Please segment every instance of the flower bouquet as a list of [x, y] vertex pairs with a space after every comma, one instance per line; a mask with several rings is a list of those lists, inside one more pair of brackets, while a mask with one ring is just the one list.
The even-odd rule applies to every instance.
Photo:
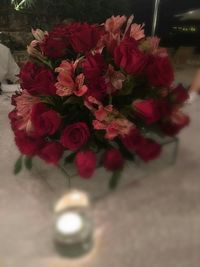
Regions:
[[[21, 82], [21, 90], [12, 97], [12, 103], [14, 110], [10, 112], [9, 116], [15, 136], [15, 142], [25, 159], [25, 165], [31, 169], [31, 161], [34, 156], [38, 156], [46, 162], [52, 164], [59, 165], [60, 160], [64, 158], [65, 162], [74, 162], [79, 176], [86, 179], [90, 178], [99, 164], [104, 166], [107, 170], [112, 172], [110, 186], [115, 186], [126, 160], [134, 160], [135, 155], [146, 162], [159, 157], [162, 148], [160, 144], [151, 139], [146, 137], [146, 133], [153, 132], [163, 136], [174, 136], [185, 126], [189, 123], [189, 119], [180, 109], [189, 96], [187, 92], [181, 85], [173, 86], [174, 74], [166, 49], [159, 47], [159, 39], [155, 37], [145, 37], [144, 26], [133, 23], [133, 17], [119, 16], [113, 16], [100, 25], [74, 22], [59, 25], [49, 32], [44, 32], [38, 29], [31, 32], [35, 38], [27, 48], [30, 57], [28, 62], [22, 67], [19, 77]], [[15, 165], [15, 171], [18, 172], [22, 166], [22, 155]]]

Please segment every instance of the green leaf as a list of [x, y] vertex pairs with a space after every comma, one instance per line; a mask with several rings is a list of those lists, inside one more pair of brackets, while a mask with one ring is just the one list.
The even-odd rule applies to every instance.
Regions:
[[120, 150], [122, 154], [127, 160], [134, 161], [135, 159], [135, 155], [126, 149], [123, 145], [124, 144], [118, 143], [120, 148]]
[[119, 183], [121, 176], [122, 172], [121, 168], [120, 170], [118, 170], [114, 172], [113, 173], [111, 177], [109, 182], [109, 186], [110, 190], [115, 190]]
[[17, 160], [14, 167], [14, 174], [16, 175], [21, 171], [22, 167], [22, 162], [23, 156], [21, 155]]
[[62, 104], [64, 105], [69, 104], [73, 105], [71, 104], [80, 104], [81, 102], [81, 101], [80, 97], [72, 96], [68, 97], [68, 99]]
[[132, 106], [128, 105], [126, 106], [121, 109], [120, 108], [120, 113], [122, 113], [125, 117], [129, 117], [131, 114], [132, 116], [133, 110]]
[[135, 84], [135, 78], [132, 76], [130, 76], [123, 84], [123, 86], [122, 91], [121, 89], [118, 93], [118, 95], [122, 96], [120, 95], [130, 95], [132, 92], [134, 88]]
[[64, 161], [66, 162], [64, 163], [72, 163], [76, 155], [76, 153], [71, 153], [70, 155], [66, 156]]
[[126, 160], [134, 161], [135, 159], [135, 155], [125, 147], [120, 139], [117, 139], [115, 140], [117, 144], [119, 147], [119, 149], [124, 158], [128, 159]]
[[26, 156], [24, 160], [25, 167], [29, 170], [33, 169], [32, 168], [32, 162], [33, 158], [31, 157]]

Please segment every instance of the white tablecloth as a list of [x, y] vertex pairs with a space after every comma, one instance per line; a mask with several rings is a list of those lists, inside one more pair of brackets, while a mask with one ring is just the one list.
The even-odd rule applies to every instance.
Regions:
[[95, 245], [93, 251], [81, 259], [69, 260], [61, 258], [55, 251], [52, 240], [52, 207], [54, 202], [64, 188], [60, 185], [56, 190], [47, 185], [45, 178], [37, 176], [25, 170], [18, 176], [14, 176], [12, 172], [14, 163], [19, 154], [13, 142], [13, 135], [9, 127], [7, 116], [10, 106], [5, 96], [0, 96], [0, 221], [0, 267], [7, 267], [89, 267], [194, 267], [198, 267], [200, 260], [200, 139], [200, 100], [186, 107], [192, 121], [190, 126], [181, 133], [180, 138], [181, 142], [177, 164], [158, 173], [152, 173], [149, 177], [136, 182], [132, 187], [120, 191], [96, 203], [93, 210], [96, 225], [95, 236]]

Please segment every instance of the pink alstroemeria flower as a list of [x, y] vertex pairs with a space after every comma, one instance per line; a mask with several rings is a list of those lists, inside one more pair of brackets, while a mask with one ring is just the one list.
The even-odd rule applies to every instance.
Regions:
[[39, 42], [37, 40], [33, 40], [30, 44], [30, 45], [27, 46], [27, 52], [29, 55], [38, 59], [41, 61], [47, 60], [46, 59], [46, 57], [44, 57], [39, 49]]
[[145, 38], [144, 29], [145, 24], [137, 24], [135, 23], [131, 25], [130, 36], [131, 37], [137, 41], [141, 40], [141, 39]]
[[21, 95], [20, 95], [15, 98], [16, 104], [16, 108], [18, 119], [18, 129], [21, 130], [26, 130], [27, 134], [31, 133], [32, 129], [30, 118], [33, 105], [40, 102], [40, 100], [38, 97], [30, 95], [26, 90], [23, 90]]
[[123, 83], [126, 79], [126, 77], [123, 73], [119, 71], [115, 71], [112, 65], [109, 65], [107, 74], [106, 79], [106, 81], [108, 93], [112, 93], [118, 90], [122, 89]]
[[40, 29], [35, 29], [37, 30], [32, 29], [32, 35], [34, 36], [35, 40], [40, 41], [38, 42], [42, 42], [44, 39], [47, 34], [48, 36], [48, 32], [46, 30], [45, 32]]
[[113, 106], [111, 105], [107, 105], [109, 106], [103, 107], [102, 105], [100, 106], [99, 106], [97, 110], [94, 113], [95, 116], [98, 121], [102, 121], [106, 120], [110, 113], [111, 114], [113, 111]]
[[127, 120], [124, 116], [114, 109], [112, 105], [105, 106], [105, 107], [98, 101], [93, 97], [88, 97], [87, 102], [86, 100], [85, 104], [93, 113], [96, 119], [94, 120], [93, 121], [93, 125], [94, 129], [99, 130], [104, 130], [106, 131], [105, 138], [111, 140], [118, 136], [123, 136], [128, 134], [134, 126], [131, 122]]
[[105, 25], [105, 29], [107, 32], [111, 32], [111, 33], [115, 34], [120, 31], [121, 28], [126, 21], [127, 19], [125, 15], [121, 16], [117, 15], [119, 16], [113, 16], [106, 20]]
[[108, 49], [111, 54], [115, 53], [114, 52], [115, 47], [119, 45], [120, 42], [122, 37], [122, 33], [121, 29], [125, 22], [126, 22], [127, 18], [126, 16], [113, 16], [106, 20], [104, 27], [105, 25], [105, 29], [106, 33], [104, 36], [102, 41]]
[[37, 30], [32, 29], [32, 35], [34, 36], [35, 40], [32, 41], [27, 47], [27, 51], [29, 55], [38, 59], [41, 61], [45, 61], [46, 59], [46, 57], [42, 55], [42, 53], [40, 49], [40, 45], [45, 38], [46, 35], [48, 35], [48, 32], [45, 31], [45, 32], [40, 29], [35, 29]]
[[160, 42], [160, 38], [156, 37], [149, 37], [148, 36], [147, 41], [149, 44], [149, 49], [152, 54], [158, 56], [163, 57], [167, 57], [168, 55], [166, 48], [159, 47]]
[[66, 60], [65, 60], [61, 62], [60, 66], [55, 69], [55, 71], [59, 73], [64, 72], [70, 76], [73, 76], [76, 68], [78, 64], [78, 61], [72, 62], [74, 61], [70, 62]]
[[104, 130], [106, 131], [105, 138], [111, 140], [118, 136], [123, 136], [129, 134], [129, 133], [133, 127], [133, 124], [126, 119], [122, 117], [123, 118], [112, 118], [112, 114], [113, 116], [112, 112], [105, 120], [101, 121], [95, 120], [93, 121], [93, 125], [94, 129], [99, 130]]
[[171, 117], [171, 122], [177, 125], [185, 125], [189, 124], [189, 117], [183, 113], [183, 112], [178, 109], [174, 109], [172, 112], [171, 116], [170, 119]]
[[66, 61], [62, 61], [61, 65], [57, 68], [54, 70], [59, 73], [57, 78], [58, 82], [55, 85], [57, 89], [56, 93], [60, 96], [68, 96], [74, 94], [77, 96], [82, 96], [86, 93], [88, 89], [86, 85], [84, 85], [85, 76], [82, 73], [75, 77], [75, 71], [79, 61], [71, 62]]
[[131, 122], [124, 118], [118, 118], [113, 121], [107, 126], [105, 138], [113, 140], [112, 139], [120, 135], [121, 136], [123, 136], [129, 134], [129, 133], [133, 127], [133, 124]]

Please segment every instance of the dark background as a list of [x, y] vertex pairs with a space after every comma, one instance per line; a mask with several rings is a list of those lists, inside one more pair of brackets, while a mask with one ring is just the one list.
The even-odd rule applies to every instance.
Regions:
[[[20, 22], [20, 18], [26, 22], [21, 27], [25, 31], [29, 32], [31, 27], [39, 27], [47, 30], [52, 27], [52, 25], [68, 18], [72, 18], [79, 21], [98, 22], [102, 22], [111, 15], [123, 14], [128, 15], [134, 14], [136, 23], [145, 23], [146, 34], [150, 36], [151, 32], [154, 6], [154, 0], [33, 0], [33, 5], [26, 5], [21, 11], [14, 11], [14, 7], [10, 4], [11, 0], [1, 0], [0, 11], [0, 31], [5, 30], [2, 25], [4, 21], [7, 26], [12, 22], [12, 15]], [[200, 0], [160, 0], [160, 4], [156, 34], [162, 38], [162, 44], [166, 46], [172, 46], [177, 47], [181, 45], [189, 46], [193, 45], [198, 46], [200, 45], [200, 21], [186, 21], [182, 22], [175, 18], [174, 15], [191, 10], [196, 8], [200, 8]], [[175, 25], [182, 26], [191, 26], [195, 25], [198, 30], [194, 33], [185, 33], [172, 30]], [[11, 31], [16, 31], [12, 27]], [[32, 0], [28, 0], [28, 4]], [[26, 15], [28, 19], [24, 19]]]
[[[195, 46], [200, 46], [200, 21], [181, 21], [177, 18], [173, 17], [177, 14], [183, 13], [195, 9], [200, 8], [200, 0], [160, 0], [160, 3], [158, 19], [156, 34], [162, 38], [163, 45], [169, 46], [173, 46], [177, 47], [181, 45], [190, 46], [194, 45]], [[154, 0], [141, 0], [135, 2], [134, 10], [135, 16], [137, 21], [141, 22], [145, 22], [146, 26], [146, 30], [147, 34], [151, 34], [152, 20], [153, 14]], [[172, 27], [175, 26], [194, 26], [194, 24], [197, 28], [197, 33], [185, 33], [181, 32], [173, 31]]]

